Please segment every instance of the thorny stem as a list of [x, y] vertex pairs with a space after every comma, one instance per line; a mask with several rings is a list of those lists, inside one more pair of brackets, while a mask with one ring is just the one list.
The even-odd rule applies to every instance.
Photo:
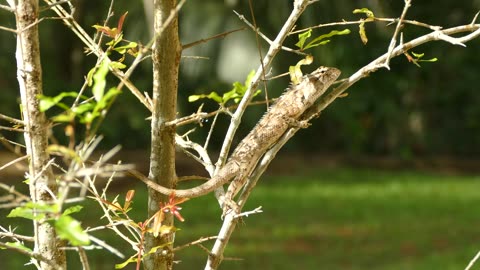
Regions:
[[[309, 4], [308, 0], [298, 1], [294, 1], [294, 7], [291, 13], [275, 39], [271, 44], [263, 60], [262, 64], [257, 70], [246, 92], [232, 118], [222, 146], [219, 158], [216, 164], [216, 171], [217, 173], [226, 161], [234, 136], [240, 124], [243, 115], [258, 85], [262, 79], [263, 69], [262, 67], [267, 68], [270, 66], [275, 56], [281, 49], [281, 47], [288, 34], [293, 28], [297, 20]], [[217, 269], [222, 259], [223, 253], [228, 241], [229, 235], [233, 232], [233, 228], [229, 233], [223, 226], [212, 249], [205, 268], [206, 270], [211, 269]], [[215, 194], [220, 203], [223, 204], [224, 196], [223, 188], [220, 188], [215, 191]], [[227, 215], [224, 220], [224, 224], [234, 224], [236, 219]]]
[[[459, 45], [480, 35], [480, 24], [475, 24], [471, 24], [455, 27], [443, 30], [437, 30], [429, 34], [422, 36], [404, 44], [397, 45], [391, 54], [392, 58], [402, 54], [406, 51], [428, 42], [439, 40], [443, 40], [451, 43], [455, 45]], [[318, 104], [304, 114], [303, 119], [310, 120], [329, 105], [347, 89], [359, 80], [367, 76], [378, 69], [388, 56], [387, 52], [362, 68], [347, 79], [339, 86], [326, 95], [321, 98]], [[299, 130], [299, 127], [291, 127], [279, 140], [263, 157], [252, 173], [239, 197], [238, 204], [239, 209], [241, 210], [259, 179], [282, 146]], [[220, 263], [227, 244], [236, 226], [237, 218], [235, 211], [230, 211], [225, 217], [217, 239], [211, 252], [209, 258], [209, 264], [204, 269], [216, 269]], [[447, 39], [444, 36], [450, 37], [450, 35], [469, 31], [474, 31], [463, 37]], [[469, 265], [474, 263], [480, 256], [480, 252]]]

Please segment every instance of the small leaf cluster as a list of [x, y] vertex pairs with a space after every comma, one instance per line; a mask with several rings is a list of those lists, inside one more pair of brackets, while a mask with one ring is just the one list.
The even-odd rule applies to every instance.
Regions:
[[411, 56], [408, 52], [405, 52], [404, 54], [407, 58], [408, 61], [412, 63], [418, 67], [421, 67], [419, 63], [420, 62], [435, 62], [439, 60], [435, 57], [430, 59], [421, 59], [424, 57], [424, 53], [418, 53], [411, 52]]
[[307, 40], [311, 37], [312, 33], [312, 29], [309, 29], [304, 32], [299, 34], [298, 36], [299, 40], [295, 45], [302, 51], [315, 47], [322, 45], [324, 45], [330, 42], [330, 39], [326, 39], [333, 36], [338, 35], [346, 35], [350, 34], [350, 30], [349, 29], [345, 29], [340, 31], [336, 30], [332, 30], [332, 31], [326, 34], [321, 35], [315, 38], [307, 43]]
[[[254, 74], [255, 76], [255, 72], [253, 69], [248, 75], [244, 83], [243, 84], [237, 81], [233, 83], [233, 87], [230, 91], [226, 92], [221, 95], [214, 91], [210, 92], [209, 94], [191, 95], [187, 98], [189, 102], [193, 102], [197, 101], [201, 99], [209, 99], [214, 101], [220, 105], [225, 106], [228, 102], [232, 100], [236, 103], [240, 102], [247, 90], [252, 81]], [[254, 94], [254, 97], [261, 93], [261, 90], [257, 90]]]
[[44, 112], [55, 106], [62, 108], [65, 111], [51, 118], [55, 122], [72, 122], [75, 118], [79, 119], [80, 123], [89, 125], [97, 118], [109, 108], [114, 99], [121, 92], [114, 87], [110, 88], [105, 94], [106, 84], [106, 79], [109, 69], [109, 64], [107, 61], [103, 61], [100, 66], [92, 69], [87, 76], [88, 85], [92, 87], [93, 98], [89, 98], [83, 95], [79, 97], [82, 101], [78, 105], [71, 108], [66, 104], [62, 102], [66, 97], [77, 98], [79, 93], [75, 92], [63, 92], [56, 96], [52, 97], [41, 95], [39, 97], [40, 110]]
[[368, 39], [366, 34], [365, 25], [366, 22], [370, 22], [375, 20], [375, 16], [373, 12], [367, 8], [363, 8], [359, 9], [355, 9], [353, 12], [353, 14], [365, 14], [367, 18], [359, 20], [362, 22], [359, 25], [359, 34], [363, 44], [367, 44], [368, 43]]
[[122, 55], [120, 59], [116, 61], [112, 61], [110, 64], [113, 68], [123, 69], [127, 66], [121, 62], [125, 61], [124, 60], [127, 53], [135, 57], [138, 55], [138, 43], [129, 41], [126, 41], [128, 44], [119, 46], [120, 42], [124, 41], [123, 34], [122, 30], [125, 19], [128, 12], [125, 12], [119, 19], [118, 23], [116, 28], [111, 28], [107, 26], [99, 25], [93, 25], [92, 27], [96, 29], [99, 33], [100, 32], [113, 39], [105, 44], [108, 46], [107, 52], [106, 50], [108, 56], [112, 50]]
[[[27, 203], [12, 210], [8, 215], [9, 218], [16, 217], [20, 217], [26, 219], [52, 223], [58, 236], [62, 239], [69, 241], [70, 244], [74, 246], [82, 246], [91, 244], [88, 234], [82, 229], [80, 222], [72, 217], [71, 214], [81, 211], [82, 206], [76, 205], [68, 208], [61, 212], [61, 207], [57, 204], [48, 204], [41, 202], [42, 203], [27, 202]], [[17, 242], [15, 245], [28, 249], [28, 248]]]

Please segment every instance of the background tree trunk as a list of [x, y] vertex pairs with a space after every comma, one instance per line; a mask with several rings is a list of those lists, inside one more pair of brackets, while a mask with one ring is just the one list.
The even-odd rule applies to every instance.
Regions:
[[[153, 111], [151, 127], [151, 146], [149, 178], [161, 185], [167, 187], [174, 187], [176, 179], [175, 166], [175, 126], [165, 126], [165, 123], [175, 119], [176, 115], [177, 90], [178, 86], [178, 72], [181, 53], [181, 47], [178, 35], [178, 22], [176, 17], [159, 37], [158, 34], [163, 26], [164, 22], [176, 5], [176, 0], [154, 0], [154, 17], [155, 43], [152, 54], [153, 66]], [[168, 245], [149, 256], [145, 261], [145, 269], [153, 270], [164, 269], [172, 269], [173, 255], [170, 250], [170, 245]], [[159, 210], [159, 204], [166, 201], [169, 198], [149, 188], [148, 214], [151, 216]], [[172, 237], [159, 238], [155, 238], [149, 233], [146, 240], [146, 251], [148, 252], [152, 247], [159, 246], [172, 241]], [[169, 214], [163, 225], [173, 225], [173, 218]]]
[[[48, 141], [48, 123], [44, 114], [40, 111], [37, 96], [42, 94], [42, 71], [40, 57], [38, 30], [38, 0], [19, 0], [16, 9], [17, 39], [16, 57], [17, 61], [17, 75], [21, 97], [23, 118], [25, 126], [24, 136], [27, 154], [29, 155], [29, 175], [30, 195], [33, 202], [39, 204], [54, 202], [51, 193], [56, 194], [57, 190], [57, 185], [51, 168], [48, 164], [50, 158], [47, 151]], [[40, 262], [41, 269], [66, 269], [65, 251], [60, 248], [64, 245], [57, 239], [54, 227], [43, 221], [34, 221], [35, 252], [39, 253], [50, 260], [50, 262]]]

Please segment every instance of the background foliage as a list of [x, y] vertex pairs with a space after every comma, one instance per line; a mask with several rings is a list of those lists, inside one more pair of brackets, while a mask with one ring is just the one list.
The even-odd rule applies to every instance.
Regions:
[[[480, 55], [474, 51], [480, 41], [473, 40], [467, 49], [439, 43], [430, 43], [417, 49], [428, 58], [437, 57], [440, 61], [433, 63], [423, 63], [419, 69], [402, 57], [392, 59], [392, 72], [382, 70], [350, 89], [349, 96], [336, 102], [307, 130], [300, 133], [300, 138], [289, 143], [290, 150], [324, 152], [341, 152], [349, 154], [366, 154], [389, 155], [405, 158], [421, 155], [479, 156], [480, 152], [480, 113], [477, 78]], [[251, 69], [259, 64], [254, 33], [248, 29], [183, 51], [181, 68], [179, 107], [181, 116], [195, 111], [200, 102], [188, 103], [187, 96], [194, 94], [229, 91], [234, 80], [243, 82]], [[80, 42], [58, 22], [46, 20], [40, 25], [45, 94], [54, 95], [60, 92], [77, 90], [95, 59], [84, 55]], [[357, 34], [357, 26], [345, 27], [352, 31], [351, 35], [333, 37], [331, 43], [311, 50], [315, 57], [314, 65], [330, 65], [340, 68], [346, 76], [371, 60], [387, 48], [393, 26], [387, 26], [383, 23], [366, 24], [369, 42], [364, 46]], [[244, 26], [231, 10], [235, 10], [249, 18], [247, 1], [191, 1], [181, 12], [180, 28], [184, 44]], [[146, 148], [149, 142], [147, 113], [130, 93], [125, 92], [118, 99], [102, 129], [106, 141], [112, 145], [119, 143], [128, 148]], [[395, 17], [399, 15], [403, 1], [365, 1], [321, 1], [310, 8], [301, 18], [299, 28], [334, 21], [359, 19], [360, 15], [351, 13], [356, 8], [367, 7], [375, 12], [376, 17]], [[445, 27], [470, 22], [480, 6], [479, 1], [416, 1], [407, 18]], [[0, 104], [4, 113], [18, 117], [17, 88], [13, 54], [15, 42], [13, 34], [2, 31], [0, 35], [0, 86], [2, 93]], [[145, 43], [150, 39], [143, 8], [139, 3], [120, 1], [115, 6], [115, 20], [125, 11], [129, 12], [124, 26], [126, 39]], [[258, 25], [263, 33], [272, 37], [288, 14], [292, 1], [262, 1], [254, 5]], [[95, 30], [91, 25], [102, 23], [108, 3], [102, 0], [92, 8], [86, 1], [79, 1], [76, 15], [80, 23], [93, 34]], [[142, 91], [151, 91], [151, 73], [148, 63], [136, 70], [132, 78]], [[299, 60], [298, 56], [283, 52], [274, 64], [273, 74], [282, 73]], [[268, 88], [269, 97], [276, 96], [287, 86], [288, 80], [284, 78], [272, 82]], [[252, 108], [246, 116], [244, 132], [258, 120], [260, 109]], [[14, 16], [0, 10], [0, 24], [14, 29]], [[427, 30], [407, 25], [404, 29], [405, 41]], [[324, 28], [312, 32], [315, 37], [334, 29]], [[208, 121], [196, 133], [205, 135], [209, 126]], [[293, 47], [298, 38], [292, 35], [286, 45]], [[216, 105], [207, 101], [204, 110], [213, 110]], [[187, 56], [207, 56], [209, 60], [193, 58]], [[62, 137], [62, 130], [57, 130], [58, 136]]]

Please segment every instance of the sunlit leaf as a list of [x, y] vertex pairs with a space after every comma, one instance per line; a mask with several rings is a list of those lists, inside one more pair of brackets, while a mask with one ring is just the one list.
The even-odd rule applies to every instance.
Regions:
[[365, 25], [365, 20], [362, 19], [360, 24], [359, 25], [359, 34], [363, 44], [364, 44], [364, 45], [368, 43], [368, 39], [366, 34]]
[[118, 22], [117, 27], [120, 33], [122, 30], [124, 21], [125, 21], [126, 16], [128, 13], [128, 11], [126, 12], [120, 17]]
[[373, 12], [367, 8], [363, 8], [359, 9], [355, 9], [353, 12], [353, 14], [357, 14], [361, 13], [365, 14], [368, 18], [373, 18], [375, 17]]
[[58, 235], [62, 239], [67, 240], [74, 246], [90, 245], [90, 240], [88, 235], [82, 228], [80, 222], [76, 220], [70, 216], [66, 215], [61, 215], [55, 222], [55, 228]]
[[[23, 250], [27, 252], [31, 252], [33, 251], [29, 248], [23, 245], [22, 243], [18, 242], [6, 242], [5, 244], [10, 247], [11, 247]], [[4, 249], [6, 248], [0, 247], [0, 249]]]
[[321, 35], [308, 43], [303, 49], [304, 50], [321, 45], [323, 45], [331, 41], [329, 40], [324, 40], [324, 39], [337, 35], [346, 35], [350, 34], [351, 31], [349, 29], [345, 29], [340, 31], [336, 30], [333, 30], [327, 34], [325, 34]]
[[118, 69], [122, 69], [126, 68], [126, 65], [118, 61], [113, 61], [109, 63], [110, 67]]
[[194, 102], [202, 98], [204, 96], [202, 95], [190, 95], [188, 98], [188, 102]]
[[[54, 97], [50, 97], [42, 95], [38, 95], [40, 109], [42, 112], [46, 111], [52, 107], [59, 104], [62, 99], [66, 97], [77, 97], [78, 93], [76, 92], [63, 92], [58, 95]], [[66, 105], [64, 105], [60, 107], [66, 107]]]
[[124, 210], [127, 211], [129, 210], [129, 207], [132, 201], [135, 194], [135, 190], [129, 190], [126, 194], [125, 199]]
[[424, 55], [424, 53], [419, 53], [419, 54], [412, 52], [411, 52], [413, 56], [417, 58], [418, 59], [422, 58]]
[[115, 269], [121, 269], [125, 268], [128, 264], [132, 263], [136, 263], [137, 261], [137, 255], [135, 255], [131, 257], [122, 263], [118, 264], [115, 264]]
[[99, 67], [93, 76], [94, 83], [92, 88], [92, 92], [94, 96], [94, 97], [97, 102], [101, 100], [103, 96], [106, 84], [106, 76], [108, 73], [108, 68], [109, 64], [105, 59], [100, 65]]
[[47, 148], [47, 152], [50, 154], [55, 154], [72, 159], [72, 160], [81, 161], [81, 159], [78, 155], [74, 150], [62, 145], [54, 144], [50, 144]]
[[296, 85], [297, 84], [299, 83], [301, 78], [302, 78], [303, 74], [300, 68], [303, 65], [308, 65], [312, 63], [313, 61], [313, 56], [309, 55], [307, 55], [304, 59], [300, 60], [295, 66], [290, 66], [289, 69], [290, 78], [292, 83]]
[[7, 217], [11, 218], [12, 217], [20, 217], [32, 220], [40, 220], [46, 217], [45, 213], [37, 213], [35, 216], [32, 209], [30, 208], [25, 207], [21, 206], [23, 207], [18, 207], [14, 209], [13, 208], [7, 216]]
[[127, 45], [115, 47], [114, 50], [121, 54], [125, 54], [129, 49], [133, 49], [137, 47], [139, 45], [135, 42], [129, 42]]
[[119, 32], [117, 28], [111, 28], [107, 26], [97, 25], [95, 25], [91, 26], [97, 30], [97, 31], [102, 32], [108, 36], [114, 38], [120, 31]]
[[302, 50], [304, 49], [304, 45], [307, 39], [311, 36], [312, 30], [313, 29], [309, 29], [304, 32], [299, 34], [298, 37], [299, 40], [295, 45], [301, 49]]
[[83, 206], [79, 205], [75, 205], [75, 206], [70, 207], [64, 210], [62, 214], [63, 215], [71, 215], [69, 214], [80, 212], [82, 210]]
[[46, 213], [58, 213], [59, 209], [58, 205], [54, 204], [28, 202], [23, 205], [12, 210], [6, 217], [20, 217], [32, 220], [40, 220], [46, 217]]

